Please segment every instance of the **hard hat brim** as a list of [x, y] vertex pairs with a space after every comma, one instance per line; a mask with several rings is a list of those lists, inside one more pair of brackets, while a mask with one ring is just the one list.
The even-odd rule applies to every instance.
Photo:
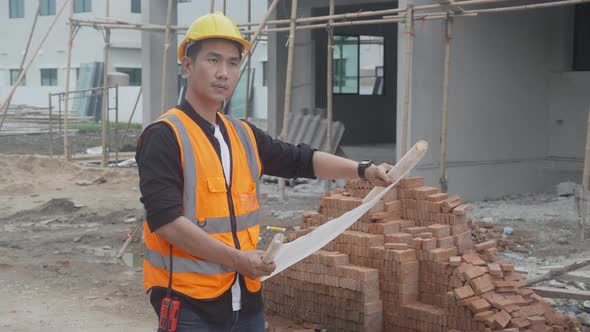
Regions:
[[193, 42], [205, 40], [210, 39], [223, 39], [239, 43], [242, 47], [242, 54], [246, 53], [250, 49], [251, 43], [241, 38], [235, 38], [230, 36], [224, 35], [207, 35], [206, 37], [196, 38], [184, 38], [178, 48], [178, 61], [181, 62], [183, 57], [186, 55], [186, 47], [189, 42]]

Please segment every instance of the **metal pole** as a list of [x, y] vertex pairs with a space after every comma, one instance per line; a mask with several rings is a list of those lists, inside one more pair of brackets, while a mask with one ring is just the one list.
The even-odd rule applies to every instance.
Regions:
[[[283, 125], [282, 132], [279, 137], [280, 140], [287, 141], [288, 139], [289, 114], [290, 110], [291, 92], [292, 82], [293, 60], [295, 41], [295, 32], [297, 8], [297, 4], [298, 0], [292, 0], [291, 13], [291, 22], [288, 43], [289, 43], [287, 65], [285, 92]], [[281, 200], [285, 201], [284, 179], [280, 178], [279, 181], [280, 196]]]
[[590, 188], [590, 111], [588, 114], [587, 137], [585, 149], [584, 169], [583, 171], [582, 186], [580, 194], [581, 200], [581, 208], [580, 209], [581, 215], [579, 219], [579, 240], [583, 241], [585, 237], [585, 226], [588, 214], [588, 200]]
[[211, 0], [210, 5], [210, 13], [214, 13], [215, 7], [215, 0]]
[[[333, 127], [333, 29], [331, 25], [334, 20], [329, 20], [327, 27], [327, 39], [328, 44], [327, 49], [327, 129], [326, 148], [327, 152], [332, 153], [333, 151], [332, 137], [333, 137], [332, 131]], [[330, 0], [329, 5], [329, 15], [332, 16], [335, 12], [335, 7], [334, 0]], [[330, 180], [326, 179], [324, 183], [324, 190], [329, 192], [330, 186]]]
[[[247, 56], [247, 64], [246, 69], [247, 73], [246, 80], [246, 89], [245, 108], [244, 119], [248, 121], [249, 105], [250, 88], [250, 84], [251, 76], [250, 78], [251, 66], [251, 55], [253, 55], [249, 52]], [[251, 0], [248, 0], [248, 22], [252, 21], [251, 20]], [[225, 0], [224, 1], [224, 14], [225, 12]], [[250, 39], [249, 36], [248, 39]]]
[[441, 192], [448, 192], [448, 185], [446, 177], [446, 167], [447, 145], [447, 136], [448, 114], [448, 91], [450, 68], [451, 45], [453, 30], [453, 18], [448, 17], [446, 21], [445, 44], [445, 58], [444, 71], [443, 92], [442, 115], [441, 145], [440, 173], [439, 177]]
[[[58, 108], [58, 133], [62, 133], [62, 101], [64, 100], [62, 95], [60, 94], [58, 98], [58, 103], [59, 107]], [[64, 135], [66, 134], [64, 131]]]
[[[226, 0], [223, 0], [223, 14], [226, 15]], [[247, 21], [250, 22], [250, 21], [251, 20]]]
[[142, 93], [142, 87], [140, 87], [136, 101], [133, 108], [132, 112], [130, 116], [125, 130], [120, 140], [119, 139], [119, 144], [118, 149], [120, 149], [126, 137], [128, 131], [135, 112]]
[[52, 96], [50, 92], [48, 95], [49, 116], [49, 141], [50, 139], [49, 151], [50, 157], [53, 157], [53, 130], [52, 125], [53, 127], [52, 114]]
[[[102, 155], [101, 166], [106, 167], [108, 163], [107, 138], [108, 132], [107, 133], [108, 119], [108, 76], [109, 54], [110, 36], [111, 32], [110, 29], [105, 29], [105, 43], [103, 51], [103, 60], [104, 64], [103, 73], [103, 80], [102, 103]], [[108, 18], [109, 14], [110, 0], [106, 0], [106, 15]]]
[[162, 71], [161, 94], [161, 109], [162, 115], [165, 111], [166, 102], [165, 104], [166, 92], [166, 87], [167, 65], [167, 58], [168, 52], [170, 45], [170, 24], [172, 9], [173, 0], [168, 0], [166, 26], [164, 41], [163, 57], [162, 64]]
[[404, 95], [403, 110], [402, 144], [401, 155], [406, 155], [408, 148], [408, 133], [409, 111], [411, 80], [411, 70], [412, 44], [412, 40], [414, 32], [413, 29], [413, 20], [414, 20], [412, 0], [408, 0], [407, 4], [406, 25], [407, 29], [406, 34], [406, 49], [405, 53], [406, 61], [406, 71]]
[[64, 136], [64, 157], [66, 161], [70, 161], [70, 155], [68, 149], [68, 138], [67, 131], [68, 133], [69, 107], [69, 96], [70, 86], [71, 64], [71, 59], [73, 43], [73, 34], [74, 26], [72, 25], [72, 21], [74, 9], [74, 0], [70, 4], [69, 29], [68, 36], [68, 40], [67, 47], [68, 45], [67, 58], [66, 72], [65, 93], [65, 98], [64, 121], [64, 129], [66, 133]]
[[[119, 111], [118, 102], [119, 88], [117, 84], [115, 87], [115, 140], [118, 140], [119, 136], [118, 135], [118, 127]], [[118, 154], [119, 150], [115, 148], [115, 166], [118, 166], [119, 161], [118, 158]]]

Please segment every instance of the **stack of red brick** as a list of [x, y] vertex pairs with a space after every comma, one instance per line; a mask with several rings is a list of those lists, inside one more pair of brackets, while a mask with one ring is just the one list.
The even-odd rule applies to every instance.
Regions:
[[[544, 299], [525, 287], [526, 283], [508, 262], [496, 260], [496, 242], [492, 241], [474, 244], [468, 227], [467, 206], [462, 204], [458, 196], [449, 196], [431, 187], [425, 187], [423, 177], [406, 178], [347, 231], [342, 234], [320, 251], [264, 283], [264, 295], [269, 311], [300, 320], [324, 325], [330, 329], [345, 331], [571, 331], [576, 324], [568, 318], [553, 311]], [[322, 199], [318, 213], [304, 213], [300, 230], [287, 235], [290, 241], [311, 232], [318, 226], [358, 206], [371, 188], [363, 181], [351, 181], [347, 187], [329, 193]]]

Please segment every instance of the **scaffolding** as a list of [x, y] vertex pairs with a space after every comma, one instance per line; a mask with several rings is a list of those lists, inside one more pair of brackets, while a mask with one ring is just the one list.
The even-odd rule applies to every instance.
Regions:
[[[240, 77], [249, 65], [251, 57], [261, 36], [276, 32], [289, 32], [288, 43], [289, 50], [288, 55], [283, 124], [280, 137], [287, 140], [293, 65], [293, 48], [297, 31], [313, 29], [327, 29], [329, 37], [327, 61], [330, 72], [333, 46], [333, 29], [337, 27], [379, 24], [400, 23], [405, 25], [405, 55], [403, 108], [401, 155], [408, 150], [408, 124], [411, 113], [411, 97], [410, 93], [413, 50], [414, 21], [441, 20], [446, 22], [443, 33], [445, 38], [445, 50], [443, 86], [441, 136], [441, 149], [439, 177], [441, 191], [447, 191], [446, 168], [449, 76], [451, 72], [450, 65], [454, 20], [464, 17], [477, 17], [485, 14], [500, 13], [575, 5], [590, 2], [590, 0], [535, 1], [525, 5], [504, 6], [505, 0], [467, 0], [463, 1], [441, 0], [437, 3], [415, 6], [411, 0], [407, 0], [407, 7], [382, 10], [339, 14], [334, 14], [334, 1], [330, 0], [330, 8], [329, 15], [297, 18], [297, 0], [291, 0], [291, 17], [287, 19], [269, 20], [279, 0], [274, 0], [269, 6], [262, 22], [250, 22], [250, 2], [248, 12], [249, 22], [237, 25], [245, 36], [251, 36], [252, 46], [242, 61]], [[168, 8], [166, 25], [151, 24], [112, 19], [108, 17], [108, 0], [106, 18], [82, 19], [73, 17], [73, 2], [65, 0], [27, 66], [21, 72], [14, 87], [9, 93], [10, 97], [29, 68], [66, 5], [70, 2], [70, 31], [68, 39], [67, 75], [66, 84], [66, 102], [64, 128], [67, 132], [69, 78], [72, 41], [77, 30], [82, 27], [90, 27], [105, 31], [105, 50], [104, 55], [105, 85], [108, 66], [108, 47], [111, 30], [134, 30], [165, 33], [163, 69], [167, 60], [166, 55], [171, 31], [174, 36], [185, 32], [189, 26], [170, 26], [171, 6], [173, 0], [168, 0]], [[590, 157], [590, 117], [589, 115], [588, 132], [588, 141], [586, 145], [583, 182], [582, 202], [585, 207], [589, 189]], [[333, 117], [332, 82], [329, 76], [327, 83], [328, 118]], [[587, 212], [585, 208], [579, 223], [579, 239], [583, 240]], [[332, 121], [328, 121], [327, 140], [327, 149], [331, 148]], [[494, 8], [483, 8], [467, 9], [465, 8], [490, 4]], [[6, 113], [9, 97], [3, 103], [0, 111]], [[215, 12], [215, 1], [211, 0], [210, 11]], [[107, 164], [103, 149], [103, 167]], [[223, 0], [223, 11], [226, 12], [226, 1]], [[246, 84], [249, 91], [251, 81], [247, 80]], [[162, 103], [166, 91], [162, 88]], [[107, 111], [103, 110], [103, 121]], [[63, 137], [66, 144], [67, 135]], [[68, 156], [67, 149], [63, 155]], [[251, 28], [257, 26], [256, 31]]]

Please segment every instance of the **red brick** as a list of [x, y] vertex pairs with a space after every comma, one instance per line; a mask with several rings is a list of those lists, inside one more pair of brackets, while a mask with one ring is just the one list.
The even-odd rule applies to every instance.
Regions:
[[476, 300], [471, 302], [470, 302], [469, 306], [472, 311], [472, 312], [477, 313], [488, 310], [491, 306], [489, 302], [484, 299], [480, 298]]
[[398, 183], [399, 188], [406, 189], [411, 189], [420, 187], [424, 186], [424, 177], [419, 176], [417, 177], [407, 177], [400, 180], [399, 185]]
[[434, 249], [429, 251], [429, 256], [431, 261], [438, 262], [448, 262], [451, 256], [455, 256], [457, 254], [457, 250], [454, 246], [453, 248], [440, 248]]
[[437, 240], [434, 238], [430, 238], [432, 239], [423, 239], [422, 244], [422, 250], [428, 251], [429, 250], [435, 249], [437, 245]]
[[426, 199], [427, 201], [432, 202], [439, 202], [448, 199], [448, 194], [444, 193], [435, 193], [437, 194], [432, 194], [427, 196]]
[[404, 250], [408, 249], [408, 244], [406, 243], [385, 243], [384, 245], [385, 249], [390, 250]]
[[460, 205], [460, 197], [457, 195], [455, 195], [450, 197], [441, 204], [441, 211], [445, 213], [449, 212], [454, 208]]
[[461, 263], [461, 257], [459, 256], [453, 256], [452, 258], [451, 256], [449, 261], [451, 266], [459, 266]]
[[468, 210], [469, 206], [464, 204], [461, 204], [453, 209], [453, 214], [456, 215], [466, 215]]
[[489, 273], [493, 276], [498, 277], [502, 277], [503, 275], [502, 269], [501, 268], [499, 264], [495, 263], [491, 263], [489, 264], [488, 265]]
[[456, 299], [458, 300], [462, 300], [466, 299], [475, 295], [475, 294], [471, 286], [468, 285], [466, 286], [454, 289], [454, 292], [453, 290]]
[[454, 237], [452, 236], [447, 236], [449, 237], [439, 238], [437, 241], [437, 246], [440, 248], [449, 248], [454, 247]]
[[439, 238], [447, 237], [450, 236], [450, 229], [448, 225], [437, 224], [433, 224], [433, 225], [428, 226], [428, 231], [432, 233], [434, 237]]
[[494, 240], [490, 240], [480, 243], [478, 243], [474, 245], [474, 249], [479, 252], [490, 248], [495, 248], [496, 246], [496, 241]]
[[400, 262], [402, 263], [410, 261], [416, 260], [416, 251], [413, 249], [408, 249], [404, 250], [391, 250], [393, 257], [396, 262]]
[[503, 310], [499, 312], [492, 316], [494, 320], [494, 327], [499, 328], [505, 328], [508, 324], [510, 322], [511, 316], [505, 311]]
[[489, 275], [483, 275], [483, 276], [473, 279], [469, 282], [475, 292], [476, 295], [478, 295], [491, 291], [495, 288]]
[[471, 280], [480, 276], [481, 276], [486, 273], [486, 269], [478, 266], [471, 266], [467, 268], [464, 270], [463, 275], [466, 280]]
[[486, 318], [491, 316], [495, 314], [495, 312], [491, 310], [487, 310], [485, 311], [479, 312], [474, 315], [475, 320], [480, 321], [484, 321]]
[[481, 259], [478, 255], [474, 254], [465, 254], [462, 256], [462, 260], [467, 263], [469, 264], [481, 266], [485, 265], [486, 263], [485, 261]]
[[412, 235], [407, 233], [394, 233], [390, 234], [386, 234], [383, 240], [387, 243], [405, 243], [409, 244], [412, 240]]

